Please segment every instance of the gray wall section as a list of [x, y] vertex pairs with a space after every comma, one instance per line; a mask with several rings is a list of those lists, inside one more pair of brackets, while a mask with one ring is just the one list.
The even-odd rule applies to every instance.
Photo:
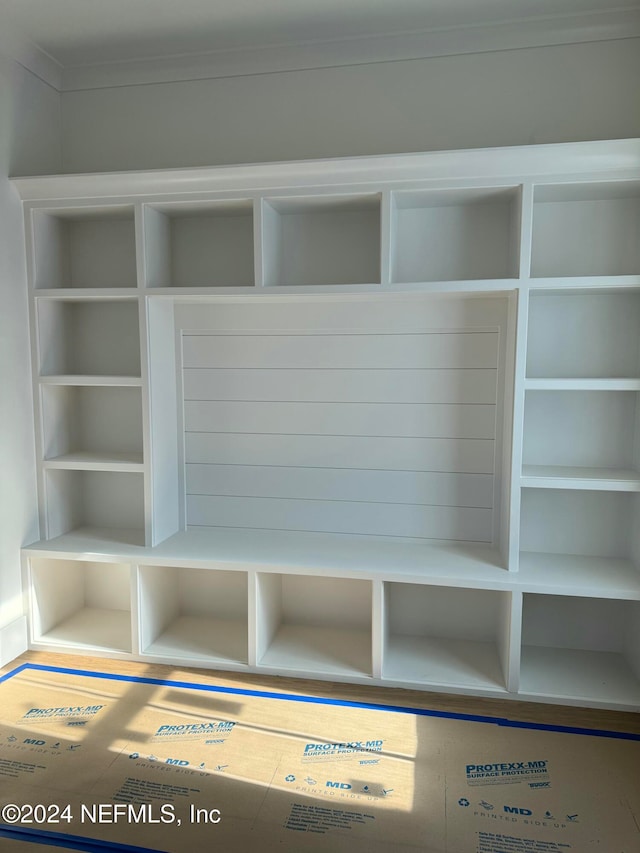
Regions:
[[0, 387], [0, 664], [5, 663], [22, 650], [24, 634], [20, 626], [12, 627], [23, 612], [21, 592], [20, 547], [38, 537], [33, 419], [24, 238], [21, 205], [17, 194], [7, 179], [8, 174], [56, 172], [61, 168], [59, 94], [5, 55], [0, 54]]
[[621, 40], [231, 78], [121, 87], [65, 93], [62, 98], [64, 170], [68, 172], [162, 168], [462, 148], [485, 147], [640, 136], [640, 39]]

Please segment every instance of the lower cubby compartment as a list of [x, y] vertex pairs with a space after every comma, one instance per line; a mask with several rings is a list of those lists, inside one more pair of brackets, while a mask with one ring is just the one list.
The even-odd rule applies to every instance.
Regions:
[[30, 590], [32, 614], [32, 634], [34, 643], [65, 647], [77, 651], [86, 651], [132, 653], [131, 598], [130, 568], [129, 564], [56, 559], [32, 558], [30, 564]]
[[608, 707], [640, 708], [640, 602], [529, 593], [523, 596], [523, 611], [520, 689], [523, 694], [566, 700], [600, 703]]
[[168, 658], [190, 659], [218, 664], [248, 664], [247, 574], [240, 572], [158, 566], [141, 566], [139, 570], [140, 630], [140, 648], [142, 654]]
[[273, 573], [257, 573], [257, 663], [262, 666], [282, 670], [347, 677], [372, 676], [372, 590], [370, 581], [355, 579], [303, 576]]
[[438, 685], [461, 688], [506, 691], [510, 624], [511, 598], [509, 593], [490, 590], [467, 589], [392, 582], [384, 584], [384, 611], [382, 676], [389, 680], [417, 685]]

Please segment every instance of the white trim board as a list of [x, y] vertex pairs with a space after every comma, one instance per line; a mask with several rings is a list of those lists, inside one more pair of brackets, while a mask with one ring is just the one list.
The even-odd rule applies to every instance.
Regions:
[[[38, 176], [17, 176], [10, 179], [24, 202], [55, 202], [56, 209], [75, 206], [83, 199], [101, 199], [101, 203], [119, 198], [159, 201], [158, 194], [164, 194], [173, 202], [188, 201], [197, 196], [206, 197], [209, 192], [257, 194], [263, 191], [290, 195], [298, 191], [330, 194], [338, 186], [341, 193], [352, 192], [354, 187], [367, 184], [369, 192], [376, 192], [371, 183], [394, 183], [394, 190], [404, 189], [399, 182], [406, 182], [406, 188], [415, 189], [428, 181], [428, 189], [465, 187], [518, 186], [523, 174], [539, 183], [591, 182], [598, 179], [637, 180], [637, 171], [640, 160], [640, 138], [619, 140], [589, 141], [522, 146], [353, 157], [176, 169]], [[330, 174], [331, 186], [326, 183]]]

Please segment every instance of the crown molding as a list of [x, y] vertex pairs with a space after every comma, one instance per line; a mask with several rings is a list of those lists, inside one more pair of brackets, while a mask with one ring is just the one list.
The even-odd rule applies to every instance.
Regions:
[[609, 12], [533, 19], [520, 22], [506, 22], [387, 35], [229, 50], [221, 50], [205, 53], [65, 67], [62, 71], [62, 92], [81, 90], [284, 72], [427, 58], [433, 57], [640, 37], [640, 8]]
[[58, 91], [62, 91], [63, 81], [63, 68], [58, 62], [12, 26], [3, 21], [0, 31], [0, 52], [25, 68], [45, 83]]

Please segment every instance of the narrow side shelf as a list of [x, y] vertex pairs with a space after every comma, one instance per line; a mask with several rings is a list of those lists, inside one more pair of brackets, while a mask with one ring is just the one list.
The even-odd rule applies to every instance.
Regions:
[[142, 452], [120, 452], [116, 451], [99, 453], [88, 451], [73, 451], [43, 461], [43, 469], [48, 470], [58, 469], [65, 470], [85, 470], [125, 472], [142, 472], [144, 468]]
[[521, 487], [530, 488], [573, 489], [640, 492], [640, 472], [630, 469], [598, 468], [587, 468], [567, 466], [524, 465], [521, 480]]

